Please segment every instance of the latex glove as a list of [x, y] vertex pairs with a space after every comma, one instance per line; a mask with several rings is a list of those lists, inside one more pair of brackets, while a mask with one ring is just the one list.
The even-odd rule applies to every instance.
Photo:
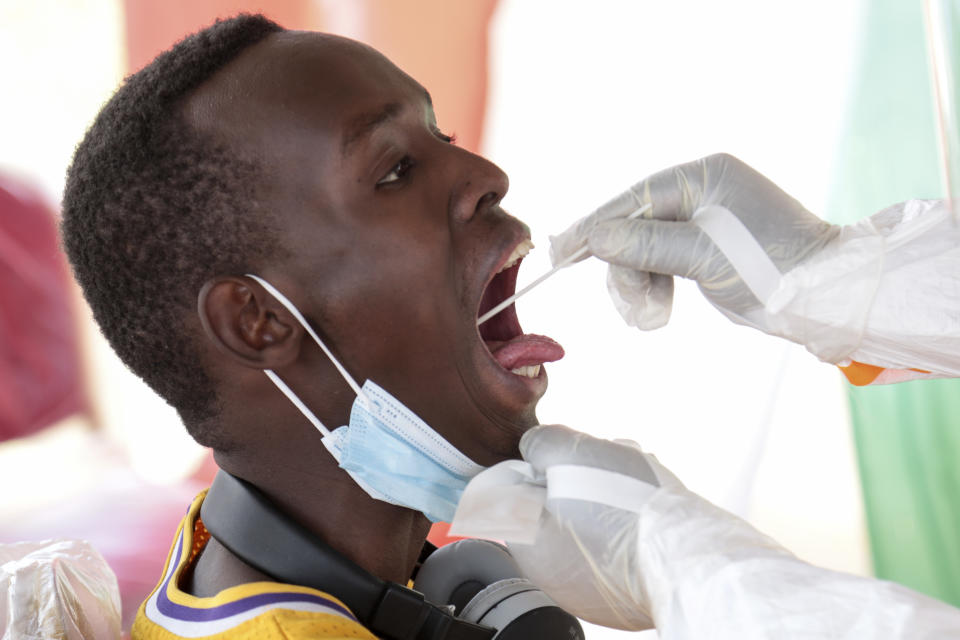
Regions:
[[[616, 442], [598, 439], [562, 426], [538, 426], [524, 435], [520, 445], [521, 454], [547, 486], [546, 513], [541, 515], [535, 540], [529, 544], [508, 543], [511, 552], [529, 579], [549, 594], [562, 608], [587, 621], [623, 630], [640, 630], [654, 627], [646, 589], [643, 583], [638, 533], [638, 512], [659, 486], [683, 487], [679, 481], [635, 443], [624, 441]], [[578, 498], [563, 497], [571, 489]]]
[[[720, 154], [663, 171], [645, 179], [552, 240], [552, 256], [556, 264], [587, 243], [592, 254], [611, 263], [608, 284], [616, 305], [629, 324], [646, 329], [659, 327], [669, 319], [673, 274], [695, 279], [708, 300], [733, 321], [797, 342], [822, 360], [842, 366], [853, 384], [893, 382], [922, 377], [960, 376], [960, 229], [943, 200], [914, 200], [894, 205], [854, 224], [840, 227], [822, 222], [761, 175], [732, 156]], [[649, 202], [653, 207], [639, 220], [627, 220], [626, 215]]]
[[[609, 280], [613, 294], [629, 305], [617, 305], [632, 325], [648, 328], [663, 324], [669, 316], [671, 275], [695, 279], [708, 300], [733, 319], [740, 321], [763, 305], [721, 250], [693, 219], [706, 206], [722, 206], [732, 214], [731, 219], [742, 224], [776, 268], [783, 274], [818, 251], [840, 232], [838, 228], [821, 220], [763, 176], [731, 155], [719, 154], [662, 171], [638, 183], [552, 240], [551, 256], [556, 263], [588, 243], [592, 254], [612, 264]], [[664, 274], [649, 284], [650, 293], [637, 291], [636, 280], [644, 277], [636, 272]], [[648, 202], [653, 206], [639, 220], [625, 220], [628, 214]], [[650, 296], [654, 298], [652, 307], [643, 301]]]
[[683, 487], [677, 479], [632, 441], [604, 441], [562, 426], [537, 427], [525, 434], [519, 447], [526, 461], [508, 460], [483, 471], [467, 485], [450, 528], [450, 534], [505, 540], [529, 579], [546, 591], [563, 608], [586, 621], [631, 631], [653, 627], [641, 582], [636, 537], [637, 511], [659, 487]]
[[[662, 640], [737, 639], [855, 640], [957, 637], [960, 632], [960, 611], [898, 585], [818, 568], [802, 561], [739, 518], [720, 509], [684, 488], [654, 457], [642, 452], [637, 445], [605, 441], [559, 426], [538, 426], [525, 434], [519, 447], [532, 472], [528, 482], [546, 484], [535, 523], [536, 535], [529, 543], [510, 542], [514, 523], [504, 522], [504, 536], [515, 559], [529, 578], [567, 610], [588, 621], [624, 629], [647, 629], [653, 619]], [[515, 493], [507, 486], [498, 488], [486, 483], [493, 512], [504, 512]], [[520, 461], [507, 461], [482, 472], [467, 485], [464, 502], [502, 466], [514, 466]], [[469, 514], [474, 522], [483, 521], [482, 513]], [[470, 534], [469, 526], [459, 528], [458, 534]], [[460, 509], [452, 527], [459, 527]]]

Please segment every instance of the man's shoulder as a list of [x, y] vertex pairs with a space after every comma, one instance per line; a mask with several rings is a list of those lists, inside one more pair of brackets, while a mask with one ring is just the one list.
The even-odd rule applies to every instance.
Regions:
[[230, 599], [217, 598], [222, 601], [210, 607], [168, 606], [165, 611], [148, 600], [140, 608], [131, 633], [133, 640], [170, 640], [184, 638], [202, 638], [210, 640], [236, 640], [257, 638], [262, 640], [353, 639], [376, 640], [373, 635], [333, 598], [319, 592], [312, 594], [268, 590], [268, 584], [246, 585], [235, 589], [249, 590], [249, 595]]
[[159, 584], [139, 609], [131, 633], [133, 640], [169, 640], [182, 638], [225, 639], [235, 640], [249, 639], [279, 640], [357, 638], [376, 640], [341, 601], [329, 594], [312, 588], [267, 581], [242, 584], [225, 589], [211, 597], [196, 597], [180, 589], [181, 578], [192, 565], [208, 534], [199, 519], [199, 510], [206, 492], [202, 492], [195, 500], [178, 530]]

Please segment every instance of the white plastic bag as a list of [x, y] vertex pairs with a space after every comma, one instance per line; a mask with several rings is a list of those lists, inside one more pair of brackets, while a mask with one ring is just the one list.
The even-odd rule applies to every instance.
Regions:
[[121, 637], [119, 588], [114, 574], [101, 555], [86, 542], [69, 540], [49, 540], [40, 542], [24, 542], [0, 545], [0, 640], [117, 640]]

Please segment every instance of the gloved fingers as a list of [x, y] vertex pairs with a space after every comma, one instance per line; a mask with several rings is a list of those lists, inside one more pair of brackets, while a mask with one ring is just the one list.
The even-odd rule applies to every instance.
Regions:
[[586, 435], [563, 425], [538, 425], [525, 432], [519, 444], [519, 448], [522, 458], [541, 471], [553, 464], [569, 464], [576, 459], [580, 439]]
[[684, 488], [683, 483], [668, 469], [661, 463], [655, 454], [643, 452], [639, 445], [635, 441], [624, 439], [615, 439], [612, 441], [637, 450], [643, 454], [647, 462], [653, 470], [659, 482], [659, 485], [663, 487], [677, 487]]
[[[550, 236], [551, 247], [550, 251], [551, 261], [555, 265], [564, 260], [585, 246], [587, 237], [592, 229], [598, 224], [604, 221], [625, 218], [646, 204], [636, 193], [629, 189], [603, 205], [587, 216], [577, 221], [566, 230], [557, 236]], [[580, 257], [577, 261], [585, 259], [589, 254]]]
[[[707, 184], [711, 180], [723, 175], [727, 164], [734, 163], [743, 164], [731, 156], [718, 154], [660, 171], [639, 182], [575, 223], [559, 235], [550, 237], [552, 262], [555, 266], [585, 246], [586, 240], [595, 227], [607, 221], [623, 219], [649, 203], [652, 207], [641, 215], [643, 219], [687, 221], [709, 196]], [[576, 261], [585, 259], [586, 254]]]
[[641, 218], [672, 221], [688, 221], [698, 209], [712, 197], [712, 191], [731, 164], [745, 166], [737, 159], [726, 154], [717, 154], [662, 170], [640, 181], [586, 218], [595, 226], [606, 221], [624, 218], [637, 209], [649, 203], [651, 207]]
[[688, 221], [709, 195], [707, 188], [709, 177], [717, 172], [716, 167], [724, 156], [714, 155], [659, 171], [633, 186], [631, 190], [641, 201], [651, 203], [653, 208], [642, 217], [649, 219], [672, 221]]
[[681, 488], [685, 488], [685, 486], [674, 473], [664, 466], [654, 454], [645, 454], [645, 458], [653, 470], [655, 475], [659, 481], [659, 485], [663, 487]]
[[[569, 228], [557, 236], [549, 236], [550, 246], [549, 252], [552, 266], [555, 266], [562, 262], [585, 246], [585, 238], [594, 225], [585, 218], [575, 223]], [[588, 252], [574, 261], [579, 262], [591, 256]]]
[[700, 207], [710, 204], [718, 204], [728, 207], [756, 234], [757, 230], [777, 230], [782, 216], [770, 215], [780, 210], [806, 218], [811, 216], [803, 207], [766, 178], [735, 157], [722, 152], [660, 171], [637, 183], [589, 215], [578, 221], [558, 236], [551, 237], [551, 257], [553, 264], [557, 264], [583, 247], [587, 237], [598, 225], [611, 220], [622, 219], [646, 204], [652, 207], [641, 218], [668, 221], [689, 221]]
[[697, 279], [704, 265], [709, 263], [717, 253], [715, 245], [701, 229], [693, 223], [638, 219], [636, 220], [612, 221], [597, 225], [588, 238], [591, 253], [597, 257], [612, 264], [637, 270]]
[[628, 325], [643, 330], [653, 330], [666, 325], [670, 318], [674, 286], [672, 276], [636, 270], [616, 265], [610, 265], [607, 280], [608, 289], [615, 307]]
[[654, 486], [660, 486], [657, 477], [639, 447], [633, 447], [607, 440], [593, 437], [561, 425], [539, 425], [526, 432], [522, 438], [519, 446], [522, 457], [538, 471], [544, 471], [549, 467], [556, 465], [576, 465], [593, 467], [619, 473], [633, 477]]
[[661, 171], [649, 177], [632, 188], [643, 200], [652, 204], [652, 209], [646, 217], [660, 220], [687, 221], [703, 206], [715, 204], [727, 207], [752, 231], [770, 228], [776, 230], [782, 223], [785, 216], [795, 222], [816, 223], [816, 218], [806, 211], [801, 204], [784, 192], [774, 183], [738, 158], [726, 153], [719, 153]]
[[[653, 627], [646, 598], [641, 595], [642, 575], [635, 568], [636, 547], [629, 549], [629, 540], [637, 540], [636, 521], [632, 514], [582, 503], [578, 505], [568, 500], [564, 510], [576, 520], [559, 519], [551, 513], [542, 519], [539, 534], [535, 542], [528, 544], [507, 543], [511, 554], [520, 566], [525, 576], [542, 589], [564, 609], [585, 620], [608, 627], [630, 630], [640, 630]], [[579, 506], [582, 513], [568, 512], [567, 507], [576, 510]]]

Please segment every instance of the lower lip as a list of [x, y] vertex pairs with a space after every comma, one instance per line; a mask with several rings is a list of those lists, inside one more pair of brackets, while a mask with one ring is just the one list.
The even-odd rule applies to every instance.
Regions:
[[541, 365], [540, 371], [537, 376], [533, 377], [517, 374], [503, 368], [491, 355], [491, 358], [504, 379], [515, 385], [523, 385], [523, 388], [539, 396], [545, 391], [548, 385], [548, 380], [545, 365]]

